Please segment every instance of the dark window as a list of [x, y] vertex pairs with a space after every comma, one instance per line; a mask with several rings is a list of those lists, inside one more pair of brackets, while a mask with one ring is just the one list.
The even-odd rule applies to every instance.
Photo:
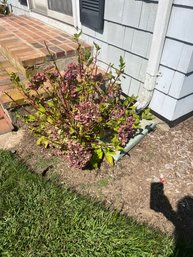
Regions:
[[48, 8], [51, 10], [66, 14], [67, 15], [72, 16], [72, 0], [48, 0]]
[[80, 0], [80, 19], [82, 24], [90, 28], [94, 29], [98, 31], [102, 31], [103, 30], [104, 20], [104, 10], [105, 0]]
[[27, 0], [19, 0], [20, 4], [23, 5], [27, 6]]

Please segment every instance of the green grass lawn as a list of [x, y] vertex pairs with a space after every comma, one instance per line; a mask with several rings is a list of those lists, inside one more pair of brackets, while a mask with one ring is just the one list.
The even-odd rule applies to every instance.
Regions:
[[105, 209], [102, 204], [96, 203], [92, 200], [80, 196], [54, 181], [43, 178], [39, 175], [31, 173], [25, 165], [10, 153], [4, 151], [0, 151], [0, 256], [26, 257], [31, 256], [38, 257], [73, 256], [82, 257], [105, 256], [112, 257], [116, 256], [137, 257], [145, 257], [160, 256], [167, 257], [172, 253], [173, 243], [171, 239], [145, 226], [139, 225], [132, 220], [116, 212]]

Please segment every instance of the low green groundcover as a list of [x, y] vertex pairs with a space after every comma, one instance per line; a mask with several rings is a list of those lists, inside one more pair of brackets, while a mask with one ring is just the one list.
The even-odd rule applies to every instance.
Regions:
[[22, 257], [35, 256], [39, 257], [52, 256], [74, 256], [81, 257], [106, 256], [110, 257], [117, 256], [135, 257], [172, 256], [173, 243], [172, 239], [155, 231], [144, 225], [138, 225], [132, 220], [114, 211], [106, 209], [102, 204], [97, 203], [90, 199], [81, 196], [60, 185], [57, 181], [43, 178], [39, 175], [31, 173], [25, 165], [10, 153], [5, 151], [0, 151], [0, 256]]

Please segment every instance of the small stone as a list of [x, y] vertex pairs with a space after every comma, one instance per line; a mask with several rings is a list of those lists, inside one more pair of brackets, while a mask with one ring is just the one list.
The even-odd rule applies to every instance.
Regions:
[[193, 182], [190, 182], [186, 184], [188, 185], [186, 186], [193, 185]]
[[175, 173], [176, 177], [182, 178], [180, 177], [182, 177], [179, 172], [176, 171]]
[[153, 184], [154, 183], [160, 182], [160, 179], [158, 177], [154, 176], [152, 180]]
[[11, 149], [10, 151], [13, 155], [14, 153], [15, 155], [16, 151], [15, 149]]
[[171, 169], [172, 171], [175, 166], [174, 164], [168, 163], [169, 164], [165, 164], [165, 169], [170, 170]]

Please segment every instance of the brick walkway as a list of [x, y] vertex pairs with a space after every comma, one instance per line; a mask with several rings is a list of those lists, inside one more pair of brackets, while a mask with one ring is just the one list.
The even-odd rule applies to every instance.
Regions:
[[71, 56], [76, 55], [76, 48], [77, 46], [70, 35], [62, 31], [51, 27], [39, 21], [26, 16], [8, 16], [0, 18], [0, 49], [16, 67], [18, 63], [24, 67], [36, 65], [41, 64], [50, 59], [49, 54], [45, 46], [44, 41], [47, 44], [50, 50], [55, 56], [57, 58], [63, 58]]
[[[77, 44], [72, 40], [72, 36], [68, 34], [47, 25], [39, 21], [26, 16], [12, 16], [0, 17], [0, 134], [7, 132], [13, 129], [6, 111], [3, 106], [11, 101], [9, 97], [4, 94], [4, 92], [8, 92], [15, 100], [23, 100], [24, 98], [22, 94], [13, 86], [10, 80], [10, 75], [13, 71], [25, 80], [26, 71], [31, 67], [36, 69], [46, 66], [51, 61], [51, 57], [45, 46], [45, 42], [57, 62], [63, 67], [65, 63], [73, 61], [76, 57], [76, 52]], [[84, 44], [86, 48], [91, 46]]]

